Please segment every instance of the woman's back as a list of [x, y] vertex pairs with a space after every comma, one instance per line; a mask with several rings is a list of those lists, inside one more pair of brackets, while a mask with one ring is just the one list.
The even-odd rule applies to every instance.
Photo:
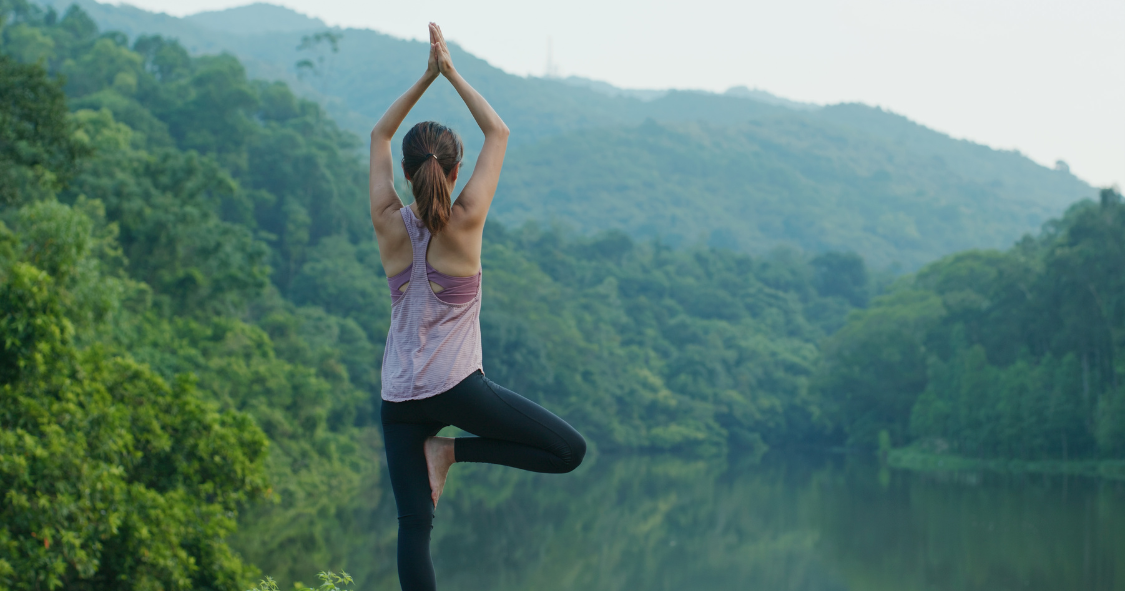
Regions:
[[[449, 277], [471, 277], [480, 273], [483, 226], [478, 224], [457, 206], [455, 201], [449, 224], [439, 233], [431, 236], [426, 253], [425, 262], [439, 273]], [[381, 258], [387, 277], [394, 277], [409, 269], [414, 259], [414, 250], [404, 221], [394, 220], [381, 232], [376, 232]], [[411, 205], [402, 209], [410, 209], [413, 218], [421, 222], [421, 217], [416, 210], [415, 205]], [[443, 291], [443, 286], [435, 283], [431, 285], [435, 292]]]

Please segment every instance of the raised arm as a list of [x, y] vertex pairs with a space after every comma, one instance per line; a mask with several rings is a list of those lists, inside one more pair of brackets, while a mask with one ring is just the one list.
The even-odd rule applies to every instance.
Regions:
[[431, 32], [431, 50], [425, 74], [390, 106], [371, 131], [371, 143], [369, 181], [370, 210], [373, 224], [377, 233], [381, 233], [385, 224], [403, 206], [394, 188], [394, 179], [391, 142], [393, 136], [409, 112], [440, 73], [437, 62], [437, 46], [433, 41], [433, 35]]
[[454, 68], [441, 29], [435, 24], [430, 22], [430, 33], [439, 70], [450, 82], [466, 104], [485, 137], [484, 143], [471, 176], [453, 205], [454, 219], [469, 227], [482, 227], [497, 187], [509, 136], [509, 129], [490, 105]]

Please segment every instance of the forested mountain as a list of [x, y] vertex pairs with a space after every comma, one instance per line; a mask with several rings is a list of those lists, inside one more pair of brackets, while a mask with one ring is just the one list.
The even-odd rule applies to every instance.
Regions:
[[[457, 66], [490, 101], [512, 129], [512, 148], [492, 213], [507, 224], [558, 221], [584, 232], [619, 228], [635, 238], [661, 237], [668, 244], [719, 245], [757, 254], [782, 244], [809, 251], [853, 250], [878, 269], [897, 262], [909, 271], [950, 252], [968, 248], [1003, 248], [1062, 212], [1071, 201], [1094, 196], [1094, 190], [1067, 172], [1045, 169], [1023, 156], [954, 139], [877, 108], [853, 104], [814, 108], [737, 88], [725, 94], [678, 91], [650, 93], [615, 92], [605, 84], [512, 76], [453, 46]], [[245, 63], [252, 77], [286, 80], [299, 93], [320, 102], [341, 125], [363, 136], [380, 114], [417, 76], [425, 45], [362, 29], [331, 30], [339, 40], [301, 43], [305, 37], [328, 31], [321, 22], [274, 6], [260, 4], [178, 19], [125, 6], [118, 7], [81, 0], [81, 4], [103, 28], [123, 31], [130, 37], [156, 33], [177, 39], [194, 54], [230, 51]], [[448, 84], [436, 84], [422, 100], [407, 122], [436, 118], [464, 133], [471, 157], [481, 140], [468, 112]]]

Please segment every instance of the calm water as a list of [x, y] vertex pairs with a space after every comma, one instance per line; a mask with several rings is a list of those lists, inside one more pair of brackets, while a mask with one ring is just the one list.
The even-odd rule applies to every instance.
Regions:
[[[568, 476], [534, 475], [492, 466], [455, 465], [437, 513], [431, 546], [442, 591], [790, 590], [795, 591], [880, 590], [894, 591], [1125, 590], [1125, 483], [1082, 478], [977, 474], [924, 474], [885, 470], [854, 457], [770, 455], [757, 463], [736, 464], [657, 457], [596, 458]], [[312, 584], [317, 570], [342, 567], [356, 578], [358, 590], [396, 590], [394, 501], [384, 483], [372, 483], [367, 494], [340, 507], [324, 501], [296, 512], [254, 517], [237, 544], [246, 556], [290, 589], [293, 579]]]

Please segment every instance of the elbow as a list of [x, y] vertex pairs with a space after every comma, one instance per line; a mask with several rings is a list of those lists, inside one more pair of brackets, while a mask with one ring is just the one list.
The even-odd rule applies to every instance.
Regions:
[[382, 126], [377, 123], [372, 129], [370, 135], [372, 141], [390, 141], [391, 137]]
[[485, 135], [491, 135], [499, 139], [507, 140], [510, 134], [510, 130], [502, 120], [497, 122], [497, 124]]

